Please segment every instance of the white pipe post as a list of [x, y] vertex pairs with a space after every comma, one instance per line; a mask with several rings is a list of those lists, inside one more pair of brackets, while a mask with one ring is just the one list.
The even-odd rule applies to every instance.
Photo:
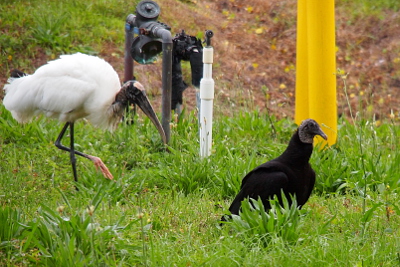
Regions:
[[200, 106], [200, 157], [203, 158], [207, 157], [211, 155], [212, 141], [212, 130], [213, 110], [214, 88], [214, 81], [212, 77], [213, 50], [212, 46], [208, 46], [203, 49], [203, 62], [204, 66], [203, 71], [203, 77], [200, 83], [200, 97], [201, 101]]

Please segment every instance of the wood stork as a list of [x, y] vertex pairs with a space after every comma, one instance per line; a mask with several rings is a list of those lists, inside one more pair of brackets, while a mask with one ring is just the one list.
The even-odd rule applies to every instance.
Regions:
[[[43, 114], [48, 117], [57, 119], [65, 124], [55, 142], [58, 148], [69, 152], [75, 181], [77, 181], [76, 161], [75, 154], [90, 159], [96, 167], [100, 169], [106, 178], [113, 179], [112, 175], [100, 158], [74, 150], [74, 122], [79, 119], [85, 118], [96, 127], [111, 130], [115, 129], [123, 114], [127, 105], [131, 103], [137, 104], [150, 119], [157, 128], [165, 144], [166, 142], [165, 133], [148, 99], [144, 93], [144, 88], [140, 83], [134, 80], [126, 82], [122, 87], [118, 75], [111, 65], [99, 57], [78, 53], [70, 55], [63, 55], [58, 59], [51, 61], [37, 69], [33, 75], [27, 75], [15, 69], [4, 88], [5, 94], [3, 101], [4, 106], [11, 112], [13, 117], [20, 123], [25, 123], [31, 120], [36, 115]], [[70, 128], [70, 147], [62, 146], [61, 141], [68, 127]]]

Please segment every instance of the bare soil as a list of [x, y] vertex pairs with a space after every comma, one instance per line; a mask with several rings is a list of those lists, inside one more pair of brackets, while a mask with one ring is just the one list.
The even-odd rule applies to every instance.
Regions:
[[[191, 5], [178, 4], [174, 1], [159, 1], [162, 8], [160, 20], [164, 20], [164, 14], [168, 14], [166, 22], [174, 21], [173, 33], [177, 33], [181, 29], [185, 29], [188, 34], [197, 34], [195, 30], [202, 31], [210, 28], [215, 34], [212, 40], [215, 54], [214, 77], [216, 84], [216, 105], [224, 107], [220, 112], [226, 112], [233, 109], [251, 109], [258, 108], [265, 111], [266, 108], [278, 117], [294, 117], [296, 61], [296, 33], [297, 1], [253, 0], [192, 1]], [[336, 8], [335, 16], [336, 22], [337, 68], [348, 74], [346, 79], [347, 91], [353, 111], [368, 118], [382, 119], [387, 117], [393, 112], [398, 119], [400, 106], [400, 16], [398, 12], [386, 10], [384, 16], [370, 15], [354, 15], [350, 8], [342, 5]], [[345, 96], [343, 78], [337, 77], [337, 89], [338, 115], [349, 116], [349, 109]], [[189, 89], [185, 92], [188, 109], [194, 105], [193, 90]], [[186, 80], [190, 81], [189, 71]], [[181, 21], [182, 14], [186, 14]], [[193, 24], [197, 25], [193, 31]]]
[[[158, 0], [161, 10], [159, 20], [171, 26], [173, 36], [183, 28], [189, 35], [198, 35], [208, 29], [213, 31], [212, 45], [214, 49], [213, 77], [215, 81], [215, 97], [216, 112], [229, 115], [232, 110], [267, 109], [279, 118], [294, 117], [296, 61], [296, 30], [297, 0], [248, 0], [192, 1]], [[386, 10], [384, 16], [370, 15], [354, 15], [347, 6], [336, 7], [337, 67], [347, 73], [347, 90], [353, 111], [358, 111], [361, 115], [379, 120], [389, 117], [392, 112], [398, 121], [400, 108], [400, 13]], [[151, 65], [139, 65], [135, 63], [135, 75], [146, 87], [156, 109], [159, 109], [161, 100], [161, 62]], [[112, 64], [123, 79], [123, 44], [106, 44], [100, 55]], [[342, 79], [337, 77], [338, 115], [349, 116], [349, 111]], [[195, 108], [195, 90], [191, 85], [184, 93], [185, 107], [189, 110]], [[47, 56], [39, 51], [34, 65], [40, 66], [48, 60]], [[190, 83], [190, 66], [184, 62], [183, 67], [185, 82]], [[3, 76], [0, 82], [1, 88], [6, 80]]]

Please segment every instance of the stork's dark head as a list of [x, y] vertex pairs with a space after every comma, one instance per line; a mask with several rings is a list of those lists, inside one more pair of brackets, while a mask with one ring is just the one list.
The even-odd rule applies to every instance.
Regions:
[[156, 127], [160, 134], [165, 145], [166, 143], [166, 137], [165, 133], [157, 116], [145, 93], [144, 86], [136, 80], [132, 80], [125, 83], [124, 88], [126, 85], [126, 89], [125, 94], [129, 103], [136, 104], [150, 119]]
[[326, 135], [322, 130], [316, 121], [312, 119], [305, 119], [301, 124], [298, 129], [298, 133], [299, 135], [300, 141], [304, 143], [308, 143], [312, 144], [315, 136], [318, 135], [327, 140], [327, 136]]
[[128, 98], [128, 101], [133, 104], [138, 104], [139, 99], [142, 99], [143, 97], [143, 96], [147, 98], [145, 95], [145, 90], [143, 85], [137, 81], [136, 80], [132, 80], [127, 82], [126, 94]]

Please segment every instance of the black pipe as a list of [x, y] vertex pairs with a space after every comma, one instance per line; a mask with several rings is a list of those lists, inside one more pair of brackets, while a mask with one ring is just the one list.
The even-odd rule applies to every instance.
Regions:
[[130, 53], [133, 40], [133, 32], [134, 26], [133, 26], [135, 19], [135, 15], [131, 14], [129, 14], [126, 19], [125, 30], [125, 42], [124, 67], [124, 83], [130, 80], [133, 80], [134, 78], [133, 72], [134, 70], [133, 60]]
[[171, 110], [171, 105], [172, 83], [172, 48], [173, 44], [172, 39], [171, 32], [163, 27], [157, 27], [157, 26], [152, 29], [152, 32], [155, 37], [161, 38], [162, 42], [162, 50], [163, 54], [162, 65], [162, 119], [161, 123], [165, 133], [166, 137], [166, 142], [168, 143], [170, 139], [170, 132]]

